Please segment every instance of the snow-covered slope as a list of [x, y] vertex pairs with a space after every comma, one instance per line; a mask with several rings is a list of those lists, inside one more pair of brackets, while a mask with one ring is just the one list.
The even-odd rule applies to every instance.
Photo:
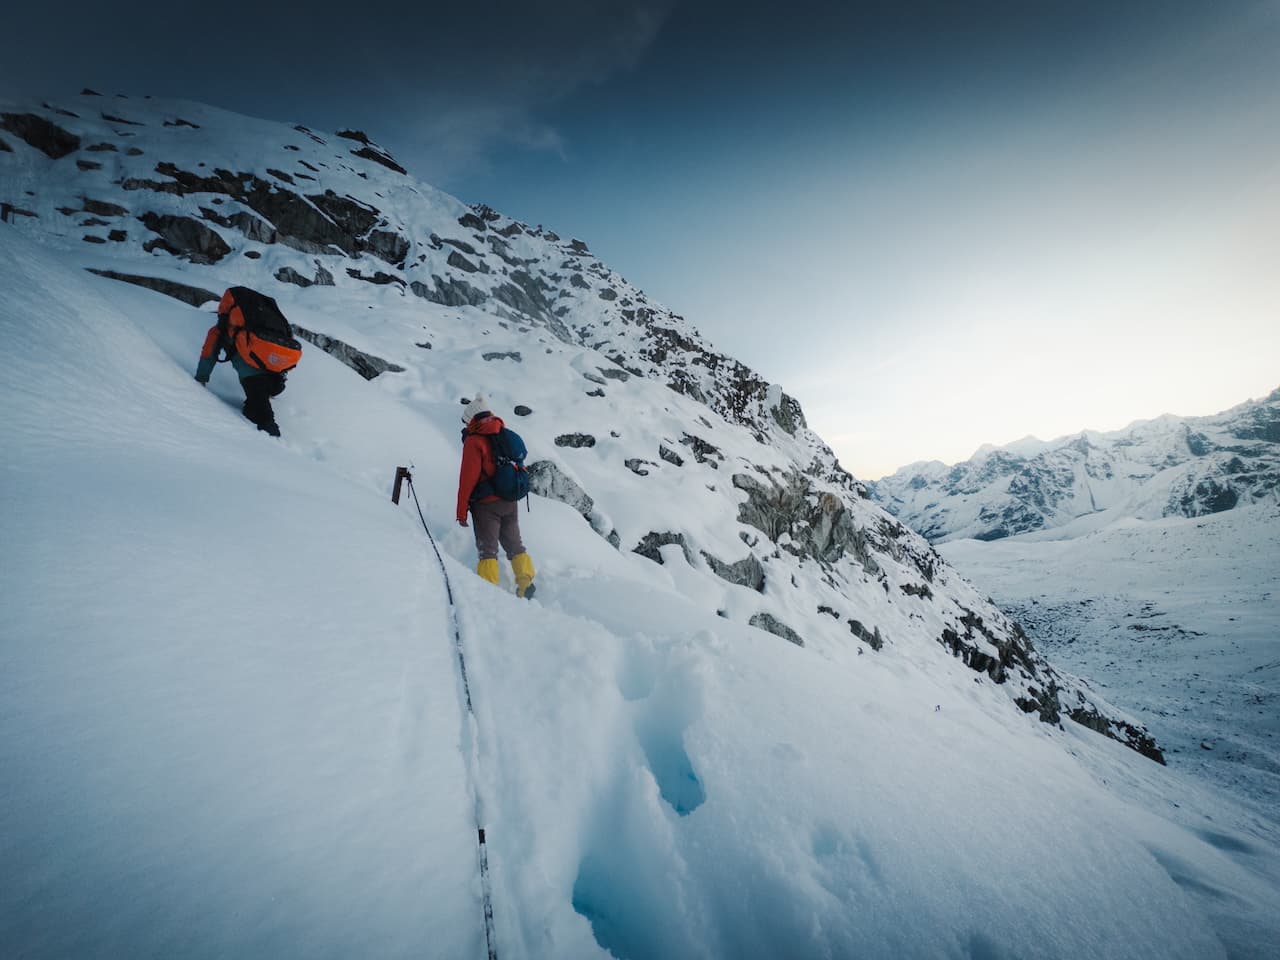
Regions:
[[[1277, 936], [1279, 843], [1273, 826], [1076, 724], [1036, 723], [1064, 711], [1148, 750], [1143, 731], [1044, 662], [1006, 618], [916, 537], [864, 499], [782, 392], [702, 344], [693, 331], [613, 274], [553, 235], [465, 207], [375, 160], [375, 146], [182, 104], [88, 97], [57, 107], [4, 107], [0, 201], [21, 209], [0, 230], [3, 499], [0, 791], [0, 953], [24, 956], [483, 956], [486, 949], [475, 827], [486, 829], [499, 957], [962, 956], [1248, 957]], [[483, 389], [534, 450], [541, 493], [521, 520], [540, 573], [540, 599], [524, 604], [474, 577], [471, 535], [452, 524], [459, 397]], [[266, 289], [315, 341], [277, 405], [283, 441], [258, 434], [239, 417], [239, 387], [225, 367], [205, 392], [190, 377], [210, 312], [204, 296], [234, 282]], [[407, 462], [445, 560], [438, 566], [413, 509], [387, 502], [394, 467]], [[549, 311], [500, 290], [557, 273], [569, 280]], [[475, 711], [465, 710], [454, 644], [456, 617]], [[301, 193], [271, 171], [315, 178]]]
[[869, 486], [872, 496], [894, 515], [935, 543], [962, 538], [993, 540], [1034, 530], [1057, 528], [1085, 515], [1108, 513], [1094, 528], [1121, 515], [1149, 519], [1170, 516], [1196, 517], [1257, 503], [1276, 503], [1280, 498], [1280, 392], [1279, 388], [1265, 399], [1247, 402], [1215, 416], [1189, 418], [1166, 415], [1110, 433], [1088, 431], [1048, 443], [1028, 438], [1000, 448], [985, 445], [969, 461], [950, 466], [937, 462], [912, 464]]
[[1167, 748], [1171, 765], [1194, 772], [1255, 804], [1275, 820], [1280, 812], [1280, 507], [1273, 503], [1196, 518], [1171, 517], [1148, 521], [1126, 519], [1102, 529], [1073, 536], [1047, 531], [989, 543], [963, 539], [942, 546], [943, 554], [977, 584], [990, 591], [1056, 661], [1087, 678], [1109, 698], [1138, 713]]
[[670, 567], [679, 591], [722, 617], [752, 624], [820, 654], [840, 659], [899, 642], [939, 644], [997, 685], [1025, 711], [1055, 724], [1064, 713], [1157, 759], [1158, 747], [1141, 728], [1044, 662], [1013, 623], [944, 566], [928, 545], [875, 507], [806, 423], [797, 402], [736, 361], [712, 351], [692, 328], [592, 257], [584, 244], [462, 203], [410, 178], [358, 130], [332, 135], [251, 119], [196, 104], [83, 96], [71, 105], [0, 108], [0, 129], [16, 141], [0, 159], [14, 229], [69, 253], [113, 290], [121, 279], [200, 307], [232, 283], [255, 286], [276, 296], [307, 338], [340, 356], [364, 375], [425, 382], [430, 402], [446, 405], [481, 388], [521, 431], [533, 452], [536, 491], [568, 503], [612, 546]]

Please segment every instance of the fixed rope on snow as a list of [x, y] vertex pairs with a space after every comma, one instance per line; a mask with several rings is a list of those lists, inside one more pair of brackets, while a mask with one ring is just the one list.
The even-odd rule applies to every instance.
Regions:
[[[457, 608], [446, 566], [442, 555], [426, 521], [414, 487], [411, 473], [408, 467], [398, 466], [396, 472], [391, 501], [398, 506], [403, 483], [407, 483], [422, 525], [440, 566], [453, 624], [455, 647], [466, 707], [472, 725], [478, 727], [478, 723], [473, 707]], [[482, 892], [484, 921], [488, 960], [497, 960], [496, 939], [486, 837], [486, 830], [481, 822], [478, 789], [475, 784], [474, 771], [471, 771], [473, 800], [475, 805], [479, 868]]]

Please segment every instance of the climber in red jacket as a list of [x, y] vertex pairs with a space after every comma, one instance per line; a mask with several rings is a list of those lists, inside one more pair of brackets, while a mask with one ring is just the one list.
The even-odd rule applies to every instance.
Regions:
[[467, 514], [471, 513], [478, 555], [477, 573], [484, 579], [496, 585], [500, 579], [498, 549], [500, 545], [510, 561], [520, 597], [532, 598], [535, 592], [533, 563], [522, 542], [518, 520], [518, 502], [504, 500], [486, 488], [486, 482], [494, 476], [497, 467], [492, 448], [492, 438], [504, 428], [503, 420], [493, 414], [486, 399], [479, 394], [465, 402], [462, 415], [463, 454], [460, 468], [456, 517], [461, 527], [468, 527]]

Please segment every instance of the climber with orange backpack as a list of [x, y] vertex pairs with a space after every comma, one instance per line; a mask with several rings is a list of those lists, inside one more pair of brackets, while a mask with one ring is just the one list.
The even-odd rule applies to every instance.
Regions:
[[241, 412], [260, 429], [275, 437], [281, 436], [270, 401], [285, 390], [287, 373], [296, 366], [301, 356], [301, 345], [293, 336], [292, 329], [274, 299], [245, 287], [235, 286], [226, 290], [217, 308], [218, 321], [207, 332], [194, 379], [206, 386], [216, 363], [230, 359], [246, 396]]
[[493, 414], [486, 399], [478, 393], [473, 399], [464, 401], [462, 420], [465, 426], [462, 432], [463, 450], [459, 479], [456, 517], [460, 526], [467, 527], [468, 510], [472, 517], [478, 556], [477, 574], [496, 586], [500, 579], [498, 548], [502, 547], [510, 562], [517, 587], [517, 596], [531, 599], [535, 592], [533, 563], [522, 542], [519, 526], [519, 500], [529, 496], [529, 478], [523, 462], [527, 453], [525, 445], [519, 435], [505, 427], [503, 420]]

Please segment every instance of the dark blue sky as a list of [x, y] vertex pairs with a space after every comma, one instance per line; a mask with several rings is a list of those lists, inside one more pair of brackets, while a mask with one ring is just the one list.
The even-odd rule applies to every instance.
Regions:
[[[798, 394], [818, 427], [860, 473], [871, 476], [908, 459], [963, 457], [980, 443], [1092, 427], [1105, 429], [1160, 412], [1207, 413], [1280, 383], [1255, 349], [1276, 327], [1275, 230], [1280, 174], [1280, 5], [1274, 0], [1010, 0], [1006, 2], [765, 3], [735, 2], [422, 4], [398, 10], [321, 2], [298, 8], [235, 0], [190, 10], [149, 2], [30, 6], [5, 14], [10, 41], [0, 62], [0, 92], [51, 97], [81, 89], [181, 97], [326, 130], [359, 126], [390, 150], [417, 176], [463, 198], [585, 240], [612, 266], [700, 327], [714, 342]], [[1196, 370], [1195, 330], [1233, 322], [1255, 350], [1213, 357], [1236, 376], [1213, 392]]]

